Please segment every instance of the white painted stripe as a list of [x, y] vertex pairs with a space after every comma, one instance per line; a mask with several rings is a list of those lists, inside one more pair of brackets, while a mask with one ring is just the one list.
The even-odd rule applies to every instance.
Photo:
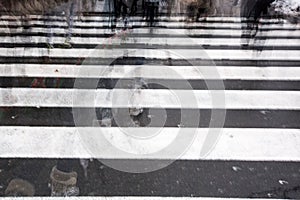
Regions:
[[[33, 27], [25, 31], [22, 27], [18, 27], [20, 28], [0, 28], [0, 31], [4, 33], [22, 33], [27, 32], [28, 34], [33, 33], [49, 33], [50, 29], [46, 28]], [[72, 29], [72, 31], [73, 34], [109, 34], [113, 33], [111, 30], [107, 29], [96, 29], [92, 28], [86, 29], [81, 29], [76, 28]], [[51, 28], [52, 32], [58, 34], [64, 34], [66, 33], [66, 29], [64, 28]]]
[[[218, 30], [210, 29], [212, 30], [202, 29], [193, 29], [189, 30], [183, 29], [166, 29], [156, 28], [152, 30], [152, 34], [157, 34], [180, 35], [204, 35], [235, 36], [241, 36], [242, 32], [241, 30]], [[266, 33], [261, 34], [266, 37], [299, 37], [300, 31], [296, 30], [295, 31], [279, 30], [273, 30]], [[111, 30], [107, 29], [102, 29], [86, 28], [88, 29], [73, 28], [72, 31], [75, 34], [112, 34]], [[25, 31], [22, 27], [18, 28], [0, 28], [0, 31], [4, 33], [21, 33]], [[50, 29], [44, 28], [33, 27], [25, 32], [29, 33], [27, 34], [34, 33], [48, 33]], [[131, 32], [137, 34], [149, 34], [151, 29], [145, 28], [137, 28], [139, 29], [134, 29], [126, 32], [130, 33]], [[65, 33], [67, 29], [61, 28], [52, 28], [53, 33]], [[259, 32], [258, 36], [260, 35]]]
[[[214, 24], [205, 22], [194, 23], [176, 22], [158, 22], [154, 25], [173, 27], [178, 26], [176, 27], [186, 26], [191, 27], [199, 25], [199, 26], [212, 27], [221, 27], [240, 28], [242, 24], [232, 23], [228, 23], [224, 24], [222, 23], [218, 23]], [[33, 20], [29, 21], [30, 26], [31, 25], [44, 25], [63, 26], [67, 26], [67, 22], [65, 21], [46, 21]], [[84, 22], [76, 21], [72, 24], [75, 26], [92, 27], [101, 27], [105, 25], [107, 25], [111, 22]], [[6, 21], [0, 20], [0, 25], [12, 25], [16, 26], [16, 25], [20, 26], [23, 25], [22, 21]], [[141, 22], [132, 22], [133, 25], [139, 25], [144, 26], [148, 24], [149, 23], [145, 22], [139, 21]]]
[[[26, 18], [29, 19], [46, 20], [50, 19], [51, 20], [65, 20], [67, 19], [63, 16], [59, 16], [51, 15], [53, 16], [39, 15], [27, 15]], [[80, 18], [77, 16], [73, 16], [73, 19], [76, 20], [109, 20], [109, 17], [99, 16], [81, 16]], [[21, 16], [3, 15], [0, 17], [1, 20], [21, 20], [22, 18]], [[132, 19], [137, 19], [135, 20], [142, 19], [139, 17], [135, 17]]]
[[[142, 38], [126, 38], [125, 44], [126, 43], [138, 44], [157, 45], [186, 45], [190, 46], [207, 45], [221, 45], [226, 46], [231, 45], [235, 45], [246, 44], [245, 40], [241, 39], [234, 39], [230, 38], [224, 39], [199, 38], [150, 38], [144, 37]], [[265, 46], [299, 46], [300, 44], [300, 39], [269, 39], [265, 41], [260, 42]], [[96, 44], [99, 43], [95, 37], [94, 39], [88, 38], [74, 38], [71, 40], [75, 43], [84, 44], [92, 43]], [[108, 43], [107, 39], [101, 42], [100, 45], [104, 42]], [[256, 42], [259, 43], [259, 41]]]
[[[228, 17], [224, 16], [222, 17], [209, 17], [205, 18], [207, 22], [208, 21], [211, 22], [215, 21], [219, 21], [228, 22], [228, 21], [233, 22], [241, 22], [241, 20], [247, 20], [247, 18], [241, 17]], [[261, 22], [272, 22], [276, 23], [281, 22], [287, 22], [287, 20], [281, 19], [267, 19], [266, 18], [258, 20]]]
[[[67, 197], [68, 200], [224, 200], [222, 199], [229, 200], [250, 200], [250, 198], [223, 198], [203, 197], [163, 197], [137, 196], [133, 197], [129, 196], [115, 197], [98, 197], [83, 196], [79, 197]], [[61, 197], [2, 197], [2, 199], [7, 200], [60, 200], [63, 198]], [[270, 200], [270, 198], [266, 199], [259, 199], [262, 200]]]
[[[178, 146], [178, 149], [183, 148], [183, 154], [176, 159], [181, 160], [234, 160], [257, 161], [300, 161], [300, 130], [294, 129], [282, 129], [226, 128], [222, 129], [196, 128], [124, 128], [112, 128], [86, 127], [84, 128], [72, 127], [0, 127], [0, 157], [5, 158], [17, 157], [22, 158], [89, 158], [116, 159], [174, 159], [175, 149], [160, 154], [144, 155], [152, 152], [156, 152], [168, 146], [175, 139], [178, 134], [195, 134], [195, 137], [188, 149]], [[211, 152], [205, 157], [200, 157], [200, 152], [206, 138], [210, 132], [208, 131], [221, 131], [220, 136]], [[138, 139], [132, 135], [140, 136], [140, 132], [155, 135], [155, 136], [148, 139]], [[135, 155], [129, 154], [118, 154], [113, 151], [111, 145], [126, 152], [136, 153]], [[105, 142], [109, 142], [109, 145]]]
[[174, 67], [150, 65], [129, 65], [109, 67], [109, 70], [105, 70], [107, 66], [87, 65], [80, 66], [76, 65], [52, 65], [30, 64], [0, 64], [0, 76], [7, 77], [49, 77], [72, 78], [113, 78], [117, 79], [142, 77], [148, 79], [159, 79], [170, 80], [174, 79], [207, 80], [211, 79], [220, 80], [265, 80], [300, 81], [300, 67], [269, 67], [265, 68], [261, 67], [233, 67], [225, 66], [227, 67], [219, 66], [180, 66]]
[[[137, 37], [128, 37], [121, 43], [132, 44], [159, 45], [177, 45], [188, 46], [211, 45], [228, 46], [232, 45], [236, 45], [247, 44], [246, 39], [236, 38], [228, 38], [224, 39], [212, 38], [193, 38], [185, 37], [187, 38], [177, 37], [171, 37], [173, 38], [165, 37], [141, 37], [143, 38]], [[48, 41], [47, 37], [34, 36], [28, 37], [30, 36], [21, 36], [9, 37], [0, 37], [0, 43], [18, 44], [29, 43], [45, 43]], [[255, 45], [262, 45], [266, 47], [281, 46], [289, 46], [291, 47], [296, 46], [300, 46], [300, 39], [268, 39], [266, 40], [256, 40]], [[72, 44], [86, 44], [103, 45], [107, 44], [114, 43], [114, 39], [118, 41], [120, 39], [100, 38], [92, 38], [72, 37]], [[65, 41], [65, 37], [53, 37], [53, 43], [62, 43]]]
[[[189, 27], [191, 28], [197, 26], [205, 27], [210, 28], [229, 28], [227, 29], [234, 28], [242, 28], [242, 24], [240, 23], [222, 23], [200, 22], [195, 23], [177, 22], [158, 22], [154, 24], [156, 25], [154, 26], [162, 26], [170, 28]], [[289, 24], [285, 23], [286, 24], [267, 24], [259, 25], [260, 29], [294, 29], [299, 29], [299, 26], [293, 24]], [[101, 27], [106, 26], [110, 24], [109, 22], [85, 22], [76, 21], [72, 24], [75, 26], [88, 27], [94, 28], [92, 27]], [[56, 22], [50, 21], [41, 21], [33, 20], [28, 23], [32, 26], [37, 25], [43, 25], [48, 26], [46, 25], [59, 26], [67, 26], [67, 22], [55, 21]], [[1, 20], [0, 23], [1, 26], [9, 26], [7, 25], [16, 26], [20, 26], [25, 25], [20, 21], [5, 21]], [[137, 26], [148, 26], [149, 22], [131, 22], [130, 25]], [[118, 21], [118, 26], [123, 26], [123, 22], [122, 21]], [[243, 25], [246, 26], [246, 24]]]
[[[241, 20], [246, 20], [246, 18], [234, 17], [205, 17], [206, 21], [214, 22], [215, 21], [234, 22], [241, 22]], [[80, 19], [84, 20], [109, 20], [109, 17], [101, 16], [80, 16]], [[181, 20], [185, 20], [186, 18], [186, 16], [169, 16], [171, 17], [165, 16], [161, 16], [163, 17], [158, 17], [159, 20], [172, 20], [176, 21]], [[21, 16], [1, 15], [0, 18], [1, 19], [3, 20], [12, 19], [14, 20], [21, 19]], [[32, 19], [48, 19], [49, 17], [42, 15], [27, 15], [27, 18]], [[276, 22], [280, 21], [282, 22], [286, 22], [286, 20], [280, 19], [262, 19], [259, 21], [268, 22]], [[50, 19], [62, 19], [62, 16], [50, 16]], [[135, 20], [140, 20], [144, 19], [141, 17], [135, 17], [130, 17], [130, 19]], [[74, 20], [79, 20], [78, 16], [74, 16]]]
[[[109, 20], [109, 17], [101, 16], [81, 16], [80, 19], [85, 20]], [[48, 19], [49, 17], [42, 15], [27, 15], [27, 18], [32, 19]], [[9, 19], [21, 19], [21, 16], [1, 15], [3, 16], [0, 16], [0, 19], [6, 20]], [[161, 17], [158, 19], [167, 19], [178, 20], [182, 20], [186, 18], [184, 17]], [[50, 19], [61, 19], [64, 17], [60, 16], [56, 16], [52, 15], [54, 16], [50, 16]], [[143, 18], [141, 17], [130, 17], [130, 19], [140, 20]], [[74, 19], [77, 20], [78, 20], [78, 16], [74, 16]], [[235, 19], [238, 20], [239, 18]], [[212, 18], [211, 20], [213, 20]]]
[[[202, 29], [188, 29], [190, 30], [184, 29], [166, 29], [156, 28], [152, 30], [153, 35], [154, 34], [159, 34], [180, 35], [218, 35], [229, 36], [227, 35], [234, 36], [241, 36], [241, 35], [243, 31], [241, 30], [225, 30], [227, 29], [222, 30], [210, 29], [212, 30]], [[278, 36], [295, 37], [299, 37], [300, 31], [296, 30], [295, 31], [279, 30], [274, 30], [270, 31], [261, 33], [258, 33], [258, 36], [262, 35], [265, 36], [271, 36], [275, 37]], [[136, 29], [133, 29], [132, 32], [138, 34], [146, 34], [150, 32], [150, 29], [144, 28], [140, 28]]]
[[[242, 26], [246, 27], [246, 23], [221, 23], [201, 22], [192, 23], [180, 22], [159, 22], [154, 25], [160, 26], [164, 26], [169, 28], [188, 27], [193, 27], [198, 26], [212, 28], [217, 28], [215, 29], [222, 28], [242, 28]], [[259, 27], [261, 29], [286, 29], [290, 29], [290, 28], [299, 30], [300, 26], [299, 25], [284, 23], [282, 24], [260, 24]], [[140, 25], [144, 26], [148, 24], [145, 22], [142, 23], [138, 22], [133, 22], [133, 25]], [[90, 25], [91, 24], [86, 24], [86, 26]], [[98, 25], [94, 24], [92, 25], [96, 26]]]
[[7, 107], [91, 107], [102, 107], [123, 108], [134, 107], [157, 108], [174, 108], [179, 109], [183, 108], [200, 109], [271, 109], [296, 110], [300, 110], [300, 92], [296, 91], [255, 91], [227, 90], [223, 91], [217, 90], [178, 90], [156, 89], [139, 90], [127, 89], [115, 89], [111, 90], [105, 89], [90, 90], [82, 89], [47, 89], [17, 88], [0, 88], [0, 106]]
[[107, 58], [116, 59], [120, 57], [126, 56], [133, 57], [139, 57], [151, 59], [168, 59], [170, 58], [175, 60], [178, 59], [207, 59], [212, 60], [216, 59], [237, 60], [263, 60], [268, 61], [272, 60], [275, 61], [279, 60], [294, 61], [300, 61], [300, 51], [296, 50], [264, 50], [260, 52], [249, 50], [222, 50], [200, 49], [116, 49], [118, 48], [110, 49], [104, 49], [101, 45], [98, 49], [58, 49], [36, 48], [0, 48], [0, 56], [5, 57], [38, 57], [45, 56], [61, 58], [80, 58], [84, 57], [89, 58]]
[[[247, 20], [247, 18], [235, 17], [226, 17], [208, 16], [210, 17], [205, 17], [205, 20], [211, 22], [220, 22], [218, 21], [227, 22], [234, 22], [238, 23], [242, 21], [243, 20]], [[47, 19], [54, 20], [64, 20], [67, 19], [63, 16], [53, 15], [49, 16], [43, 15], [26, 15], [27, 20], [28, 19], [35, 20], [43, 20]], [[75, 20], [82, 20], [103, 21], [107, 21], [111, 19], [111, 17], [105, 16], [83, 16], [77, 17], [79, 16], [73, 16], [74, 21]], [[180, 21], [180, 22], [187, 19], [188, 18], [184, 15], [180, 16], [158, 16], [157, 19], [159, 20], [176, 21]], [[5, 15], [1, 15], [0, 18], [2, 20], [19, 20], [23, 18], [21, 16]], [[259, 20], [261, 21], [259, 22], [271, 22], [275, 23], [282, 22], [288, 23], [288, 20], [282, 19], [270, 19], [264, 18]], [[130, 15], [129, 20], [142, 21], [146, 19], [140, 16], [131, 16]], [[204, 20], [204, 18], [199, 18], [199, 21]]]

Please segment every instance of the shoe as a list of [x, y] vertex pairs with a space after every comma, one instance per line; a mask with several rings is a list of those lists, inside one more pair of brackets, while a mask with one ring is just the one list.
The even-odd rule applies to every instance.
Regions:
[[51, 183], [51, 196], [65, 196], [63, 197], [70, 196], [78, 196], [79, 194], [79, 188], [76, 186], [77, 182], [77, 173], [75, 172], [65, 172], [58, 170], [56, 166], [54, 166], [52, 170], [50, 175]]
[[72, 48], [71, 39], [67, 38], [63, 44], [63, 48]]
[[21, 179], [12, 179], [9, 183], [5, 191], [5, 196], [34, 196], [35, 192], [35, 189], [33, 185], [29, 182], [25, 180]]
[[249, 44], [242, 44], [241, 47], [242, 50], [246, 50], [250, 49], [250, 48]]
[[129, 112], [130, 116], [134, 116], [135, 117], [143, 113], [143, 109], [141, 108], [129, 108]]
[[46, 44], [48, 49], [54, 49], [54, 45], [52, 43], [48, 43]]
[[112, 125], [112, 119], [110, 118], [105, 118], [101, 120], [99, 120], [99, 123], [100, 127], [111, 127]]

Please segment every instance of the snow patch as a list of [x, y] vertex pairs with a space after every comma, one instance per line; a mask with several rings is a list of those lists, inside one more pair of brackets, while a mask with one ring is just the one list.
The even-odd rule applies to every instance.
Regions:
[[299, 16], [300, 16], [300, 1], [298, 0], [277, 0], [273, 2], [272, 5], [275, 11], [286, 15]]

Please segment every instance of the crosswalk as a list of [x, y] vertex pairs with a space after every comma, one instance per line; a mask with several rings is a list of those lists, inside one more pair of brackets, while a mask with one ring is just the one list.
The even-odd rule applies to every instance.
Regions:
[[[81, 185], [85, 196], [119, 196], [121, 197], [102, 197], [108, 199], [143, 199], [198, 199], [258, 197], [269, 198], [299, 198], [300, 124], [300, 27], [283, 20], [265, 19], [261, 21], [255, 39], [242, 38], [246, 19], [210, 17], [204, 22], [186, 23], [183, 17], [161, 17], [153, 29], [141, 18], [135, 17], [130, 20], [130, 29], [124, 30], [122, 22], [117, 22], [117, 33], [109, 29], [108, 17], [84, 16], [74, 22], [72, 42], [73, 48], [67, 49], [60, 46], [64, 42], [67, 23], [57, 17], [30, 16], [29, 28], [24, 29], [19, 18], [2, 15], [0, 23], [0, 99], [1, 119], [0, 162], [10, 159], [26, 163], [35, 162], [44, 167], [59, 159], [95, 159], [89, 169], [91, 178]], [[157, 171], [143, 174], [129, 174], [127, 167], [138, 169], [142, 162], [150, 168], [170, 164]], [[98, 114], [111, 109], [114, 117], [110, 127], [99, 127]], [[54, 49], [46, 48], [49, 23], [53, 32]], [[144, 108], [140, 116], [132, 118], [127, 116], [129, 108]], [[123, 172], [112, 169], [116, 164], [124, 168]], [[37, 79], [43, 82], [33, 88], [32, 83]], [[47, 196], [47, 189], [41, 189], [40, 195]], [[40, 171], [37, 183], [46, 175]], [[132, 125], [132, 119], [139, 122], [137, 126]], [[0, 178], [5, 171], [0, 170]], [[52, 83], [59, 81], [59, 86]]]
[[[158, 197], [143, 197], [139, 196], [141, 197], [70, 197], [67, 199], [74, 200], [82, 200], [80, 199], [95, 200], [132, 200], [142, 199], [145, 200], [153, 200], [162, 199]], [[176, 198], [172, 198], [164, 197], [164, 199], [169, 200], [188, 200], [192, 199], [199, 200], [218, 200], [221, 198], [190, 198], [186, 197]], [[29, 199], [38, 200], [45, 200], [50, 198], [44, 197], [34, 197], [36, 198], [31, 198]], [[11, 198], [12, 200], [17, 199], [25, 200], [29, 198]], [[236, 200], [241, 200], [240, 198], [236, 198]], [[55, 199], [57, 198], [53, 198], [51, 199]], [[264, 200], [266, 199], [261, 199]]]

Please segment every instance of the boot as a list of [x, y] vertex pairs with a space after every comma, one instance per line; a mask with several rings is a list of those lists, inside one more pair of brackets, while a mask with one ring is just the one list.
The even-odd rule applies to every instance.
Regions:
[[7, 187], [5, 191], [5, 196], [34, 196], [35, 192], [35, 189], [33, 185], [27, 181], [22, 179], [14, 179], [10, 181], [8, 186]]
[[56, 166], [54, 166], [52, 170], [50, 175], [51, 183], [51, 196], [78, 196], [79, 194], [79, 189], [80, 188], [76, 187], [77, 181], [77, 173], [75, 172], [65, 172], [58, 170]]
[[136, 117], [143, 113], [143, 108], [139, 108], [133, 107], [134, 108], [129, 108], [129, 112], [130, 116], [132, 116]]
[[62, 48], [71, 49], [72, 48], [71, 39], [72, 38], [66, 38], [64, 43], [62, 44]]

